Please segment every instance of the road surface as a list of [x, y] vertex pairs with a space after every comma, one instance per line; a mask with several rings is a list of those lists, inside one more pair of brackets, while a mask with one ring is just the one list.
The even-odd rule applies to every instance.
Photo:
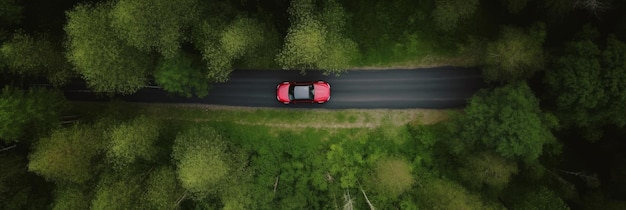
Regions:
[[[375, 108], [390, 108], [394, 109], [413, 108], [453, 108], [465, 106], [468, 98], [484, 85], [479, 71], [452, 67], [438, 67], [434, 68], [381, 70], [351, 70], [343, 73], [339, 76], [330, 75], [326, 76], [320, 71], [308, 71], [303, 76], [300, 71], [272, 70], [236, 70], [232, 72], [230, 80], [224, 83], [213, 84], [208, 96], [201, 98], [187, 98], [170, 94], [161, 89], [145, 88], [132, 95], [122, 97], [124, 101], [155, 103], [193, 103], [223, 105], [258, 107], [309, 108], [343, 109], [354, 108], [366, 109]], [[279, 103], [276, 99], [276, 85], [283, 81], [316, 81], [323, 80], [331, 83], [331, 100], [324, 104], [296, 104], [286, 105]], [[91, 93], [79, 90], [75, 91], [68, 90], [65, 95], [71, 100], [93, 100]]]

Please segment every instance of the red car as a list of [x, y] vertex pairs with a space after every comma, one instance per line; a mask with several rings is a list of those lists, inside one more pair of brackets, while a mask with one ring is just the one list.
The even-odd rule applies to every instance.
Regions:
[[277, 89], [277, 100], [282, 103], [286, 104], [293, 103], [324, 103], [330, 100], [330, 87], [329, 83], [322, 81], [318, 81], [316, 82], [285, 82], [278, 84]]

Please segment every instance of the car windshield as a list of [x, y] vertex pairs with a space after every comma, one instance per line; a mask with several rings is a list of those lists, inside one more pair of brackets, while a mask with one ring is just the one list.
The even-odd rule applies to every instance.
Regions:
[[314, 95], [313, 94], [314, 92], [313, 85], [292, 85], [290, 88], [289, 92], [290, 94], [289, 95], [290, 99], [301, 100], [312, 100]]

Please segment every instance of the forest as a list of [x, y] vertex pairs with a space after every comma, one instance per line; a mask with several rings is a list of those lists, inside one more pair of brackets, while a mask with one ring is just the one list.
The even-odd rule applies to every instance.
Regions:
[[[207, 0], [0, 0], [0, 209], [552, 209], [626, 209], [626, 2], [616, 0]], [[487, 86], [468, 99], [466, 107], [445, 110], [446, 116], [436, 121], [413, 120], [399, 124], [390, 116], [379, 117], [371, 111], [328, 111], [328, 123], [378, 122], [372, 126], [325, 127], [321, 125], [297, 126], [297, 121], [317, 114], [311, 110], [233, 109], [210, 110], [201, 107], [148, 105], [124, 102], [117, 97], [132, 94], [149, 85], [157, 85], [173, 95], [202, 98], [210, 93], [212, 84], [228, 81], [233, 69], [269, 69], [297, 71], [322, 71], [328, 75], [340, 75], [349, 69], [440, 66], [444, 65], [480, 70]], [[78, 80], [85, 82], [89, 89], [112, 100], [108, 102], [81, 102], [66, 100], [62, 88]]]

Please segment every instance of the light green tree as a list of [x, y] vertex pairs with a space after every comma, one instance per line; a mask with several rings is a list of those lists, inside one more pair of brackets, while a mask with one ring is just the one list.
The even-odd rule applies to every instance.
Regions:
[[418, 205], [419, 206], [425, 209], [490, 209], [489, 205], [484, 204], [480, 198], [480, 197], [471, 193], [462, 186], [450, 180], [430, 177], [421, 182], [421, 187], [417, 189]]
[[137, 199], [140, 195], [142, 188], [144, 174], [139, 174], [133, 171], [108, 171], [100, 176], [100, 180], [94, 190], [94, 197], [91, 203], [91, 209], [98, 210], [110, 210], [135, 209], [145, 207], [141, 199]]
[[45, 76], [52, 84], [57, 86], [62, 85], [67, 82], [72, 75], [71, 67], [64, 56], [60, 46], [56, 46], [50, 41], [44, 37], [33, 37], [21, 31], [17, 31], [11, 39], [3, 43], [0, 49], [0, 55], [4, 61], [10, 72], [17, 73], [26, 76]]
[[54, 131], [51, 136], [40, 139], [34, 146], [29, 158], [28, 170], [33, 172], [51, 181], [62, 182], [66, 181], [80, 184], [92, 179], [95, 174], [94, 159], [103, 149], [105, 142], [102, 131], [96, 130], [88, 126], [74, 126], [70, 128], [66, 128]]
[[462, 159], [461, 167], [458, 170], [461, 177], [469, 186], [475, 189], [482, 189], [483, 187], [487, 187], [496, 191], [497, 192], [505, 188], [509, 183], [514, 175], [518, 173], [518, 165], [513, 161], [507, 160], [497, 155], [486, 152], [482, 152]]
[[38, 136], [46, 134], [52, 129], [60, 126], [60, 113], [66, 109], [67, 102], [60, 91], [34, 88], [27, 91], [19, 90], [8, 86], [3, 88], [0, 94], [0, 139], [6, 142], [15, 142], [29, 140]]
[[266, 38], [267, 34], [263, 25], [256, 20], [246, 17], [240, 16], [225, 25], [226, 20], [216, 18], [207, 20], [200, 25], [196, 37], [198, 47], [202, 53], [202, 57], [207, 63], [208, 70], [207, 75], [207, 79], [214, 81], [223, 82], [227, 80], [230, 73], [233, 69], [233, 62], [256, 50]]
[[178, 178], [184, 188], [194, 194], [197, 198], [201, 198], [209, 194], [221, 192], [233, 169], [228, 155], [225, 151], [227, 147], [220, 133], [211, 127], [202, 127], [198, 126], [185, 131], [177, 136], [174, 144], [172, 156], [176, 162]]
[[68, 38], [67, 47], [67, 59], [74, 65], [77, 72], [81, 74], [88, 84], [94, 91], [101, 92], [116, 92], [124, 94], [129, 94], [134, 92], [145, 85], [146, 81], [146, 77], [152, 68], [152, 62], [150, 57], [146, 54], [133, 47], [127, 45], [125, 41], [116, 36], [115, 30], [111, 27], [112, 21], [111, 11], [113, 6], [109, 3], [99, 3], [94, 5], [86, 4], [80, 4], [75, 7], [66, 13], [68, 20], [65, 29]]
[[152, 161], [159, 151], [156, 145], [161, 127], [158, 121], [144, 116], [140, 116], [127, 123], [124, 123], [112, 129], [110, 133], [110, 143], [108, 147], [107, 156], [114, 165], [118, 167], [123, 167], [140, 160], [147, 161]]
[[176, 208], [179, 204], [187, 195], [177, 178], [175, 168], [168, 166], [161, 166], [150, 173], [149, 177], [146, 181], [146, 190], [142, 197], [145, 205], [151, 209], [171, 209]]
[[544, 55], [542, 46], [545, 36], [545, 24], [539, 23], [527, 31], [512, 27], [506, 26], [502, 28], [500, 36], [498, 40], [488, 43], [486, 51], [485, 62], [486, 66], [483, 69], [483, 76], [486, 81], [491, 82], [497, 81], [500, 82], [509, 82], [523, 80], [532, 76], [537, 71], [542, 69], [544, 64]]
[[402, 159], [396, 158], [383, 158], [378, 160], [371, 175], [371, 181], [370, 185], [374, 186], [376, 192], [396, 198], [403, 193], [409, 190], [415, 182], [415, 180], [411, 172], [412, 171], [411, 167], [408, 162]]
[[358, 52], [356, 43], [346, 36], [344, 30], [347, 19], [346, 14], [341, 5], [333, 0], [326, 0], [321, 2], [322, 8], [317, 7], [318, 2], [314, 0], [296, 0], [291, 2], [289, 10], [291, 25], [287, 32], [284, 45], [276, 59], [277, 63], [285, 69], [298, 69], [303, 70], [316, 68], [325, 70], [325, 73], [334, 73], [338, 74], [347, 68], [354, 59], [358, 56]]
[[200, 17], [200, 6], [198, 0], [181, 0], [177, 1], [159, 0], [121, 0], [116, 2], [111, 11], [112, 19], [110, 23], [121, 39], [125, 40], [128, 44], [146, 52], [153, 50], [157, 51], [166, 58], [171, 58], [177, 55], [180, 48], [180, 44], [187, 39], [185, 31], [191, 27]]

